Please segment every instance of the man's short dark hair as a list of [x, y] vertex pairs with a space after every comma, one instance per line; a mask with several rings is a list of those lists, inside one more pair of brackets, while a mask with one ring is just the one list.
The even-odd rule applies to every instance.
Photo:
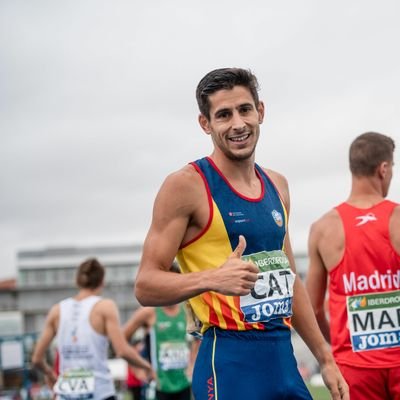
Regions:
[[234, 86], [242, 86], [248, 88], [253, 98], [255, 105], [258, 106], [259, 102], [258, 92], [259, 86], [256, 76], [249, 70], [238, 68], [220, 68], [222, 69], [217, 69], [210, 72], [203, 77], [199, 83], [196, 90], [196, 97], [200, 112], [209, 120], [210, 118], [210, 109], [209, 96], [218, 91], [224, 89], [232, 90]]
[[102, 284], [104, 277], [105, 273], [105, 269], [101, 263], [95, 258], [91, 258], [81, 263], [78, 269], [76, 279], [77, 286], [81, 288], [96, 289]]
[[395, 144], [393, 139], [385, 135], [374, 132], [367, 132], [360, 135], [351, 143], [349, 154], [349, 159], [350, 169], [353, 175], [358, 176], [373, 176], [378, 166], [383, 162], [389, 162], [393, 161], [393, 153], [395, 148]]

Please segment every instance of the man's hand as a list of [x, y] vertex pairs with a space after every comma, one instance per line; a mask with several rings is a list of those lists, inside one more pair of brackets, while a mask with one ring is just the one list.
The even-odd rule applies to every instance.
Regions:
[[132, 369], [136, 377], [141, 381], [146, 383], [150, 383], [151, 381], [156, 379], [156, 374], [154, 370], [151, 367], [145, 368], [130, 366]]
[[241, 257], [246, 247], [246, 241], [243, 235], [239, 235], [239, 243], [232, 253], [228, 258], [225, 263], [215, 270], [215, 274], [212, 278], [214, 281], [216, 286], [214, 290], [219, 293], [226, 295], [242, 296], [250, 293], [251, 289], [253, 289], [258, 277], [259, 269], [253, 262], [246, 262], [241, 259]]
[[321, 367], [321, 374], [325, 384], [329, 390], [331, 394], [332, 400], [350, 400], [349, 392], [349, 388], [340, 371], [335, 362], [329, 362]]
[[57, 377], [54, 371], [49, 367], [47, 367], [47, 368], [44, 375], [45, 382], [51, 390], [54, 386], [57, 380]]

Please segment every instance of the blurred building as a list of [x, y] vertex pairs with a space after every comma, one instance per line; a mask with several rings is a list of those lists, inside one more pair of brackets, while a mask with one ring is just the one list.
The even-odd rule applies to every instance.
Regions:
[[6, 280], [0, 281], [0, 313], [11, 311], [14, 311], [18, 309], [18, 295], [16, 285], [16, 279], [8, 279]]
[[[68, 247], [49, 247], [20, 250], [17, 254], [17, 279], [0, 281], [0, 398], [16, 398], [17, 394], [21, 388], [28, 389], [38, 378], [31, 369], [30, 361], [33, 348], [39, 334], [42, 330], [46, 316], [51, 306], [63, 299], [77, 294], [75, 279], [78, 266], [85, 260], [94, 256], [106, 267], [105, 286], [102, 295], [115, 300], [119, 309], [121, 317], [121, 322], [125, 322], [138, 305], [134, 295], [133, 288], [142, 249], [142, 244], [128, 244], [126, 245], [78, 246]], [[53, 351], [49, 350], [48, 355], [50, 362], [54, 355]]]
[[22, 250], [17, 253], [17, 269], [18, 273], [16, 289], [18, 293], [17, 308], [23, 315], [24, 329], [25, 333], [42, 331], [45, 318], [51, 306], [63, 299], [76, 294], [75, 274], [78, 267], [86, 258], [95, 257], [106, 267], [105, 288], [101, 295], [114, 299], [120, 311], [121, 319], [124, 322], [138, 305], [133, 292], [133, 285], [139, 263], [142, 248], [141, 244], [133, 244], [129, 245], [116, 245], [38, 248], [29, 250]]

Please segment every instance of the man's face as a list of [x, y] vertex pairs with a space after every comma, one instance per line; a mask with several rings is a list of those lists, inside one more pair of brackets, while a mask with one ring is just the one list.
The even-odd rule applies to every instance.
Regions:
[[209, 96], [210, 108], [210, 119], [208, 120], [204, 115], [200, 115], [199, 120], [200, 124], [205, 132], [211, 135], [215, 146], [215, 150], [220, 151], [228, 158], [232, 160], [244, 160], [253, 157], [255, 149], [259, 136], [260, 129], [259, 125], [262, 123], [264, 115], [264, 106], [261, 101], [257, 108], [249, 90], [242, 86], [236, 86], [230, 90], [220, 90]]

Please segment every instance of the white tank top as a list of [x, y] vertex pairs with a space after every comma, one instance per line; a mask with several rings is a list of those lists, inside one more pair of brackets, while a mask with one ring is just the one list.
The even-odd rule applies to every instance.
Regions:
[[115, 389], [112, 377], [107, 364], [109, 342], [107, 337], [96, 332], [91, 326], [89, 317], [93, 306], [102, 298], [98, 296], [91, 296], [79, 301], [72, 298], [71, 297], [60, 302], [60, 317], [59, 326], [57, 334], [57, 346], [59, 354], [60, 366], [60, 374], [73, 369], [84, 369], [92, 372], [94, 376], [94, 400], [101, 400], [111, 396], [115, 395]]

